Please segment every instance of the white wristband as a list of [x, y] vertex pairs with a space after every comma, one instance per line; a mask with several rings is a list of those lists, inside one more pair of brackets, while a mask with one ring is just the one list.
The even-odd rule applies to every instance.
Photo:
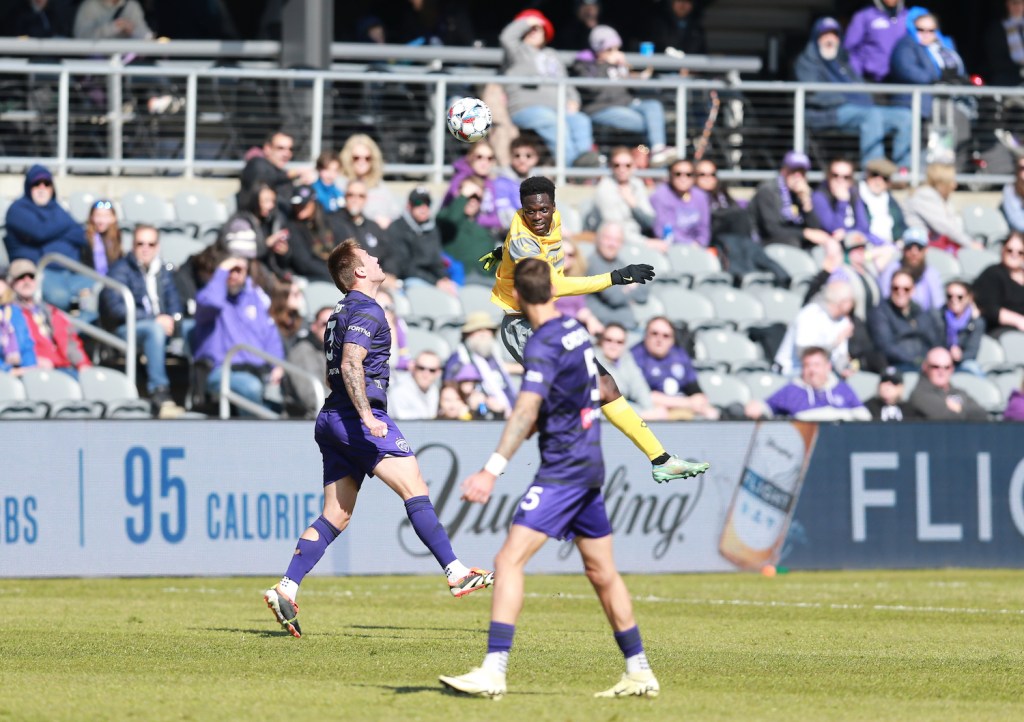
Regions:
[[494, 452], [490, 457], [484, 466], [484, 470], [496, 476], [500, 476], [504, 471], [508, 463], [508, 460], [497, 452]]

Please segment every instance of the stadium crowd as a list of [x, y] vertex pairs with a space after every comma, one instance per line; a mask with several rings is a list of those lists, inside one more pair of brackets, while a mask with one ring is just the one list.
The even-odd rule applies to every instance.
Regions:
[[[958, 209], [955, 155], [927, 165], [925, 182], [905, 192], [910, 103], [877, 104], [867, 93], [809, 93], [809, 124], [858, 133], [859, 156], [829, 158], [817, 188], [808, 179], [813, 159], [795, 149], [779, 159], [778, 172], [743, 201], [719, 180], [715, 162], [666, 145], [664, 110], [657, 101], [613, 84], [566, 95], [565, 160], [578, 166], [602, 166], [593, 126], [640, 133], [643, 146], [613, 146], [586, 202], [560, 204], [566, 275], [597, 275], [635, 261], [650, 262], [659, 274], [654, 286], [615, 286], [590, 296], [561, 298], [558, 308], [587, 326], [624, 393], [648, 420], [781, 417], [850, 419], [1020, 418], [1024, 345], [1024, 154], [1015, 157], [1016, 181], [1004, 187], [1000, 210], [1008, 225], [1006, 234], [981, 236]], [[13, 379], [56, 370], [76, 379], [83, 366], [132, 363], [74, 332], [69, 315], [125, 338], [127, 307], [121, 295], [69, 267], [37, 265], [48, 253], [63, 256], [127, 286], [134, 301], [135, 333], [144, 359], [141, 389], [162, 419], [210, 409], [228, 363], [232, 391], [283, 416], [312, 418], [318, 410], [308, 377], [285, 371], [267, 358], [287, 360], [323, 378], [322, 335], [336, 299], [324, 259], [344, 239], [355, 238], [388, 275], [377, 299], [386, 312], [395, 344], [392, 398], [397, 418], [498, 419], [510, 413], [521, 371], [496, 337], [500, 312], [487, 297], [495, 272], [478, 261], [503, 240], [520, 205], [518, 186], [556, 146], [555, 86], [511, 86], [493, 110], [509, 117], [504, 134], [467, 146], [444, 193], [420, 185], [407, 194], [397, 192], [377, 139], [365, 132], [338, 139], [308, 167], [292, 162], [297, 138], [277, 129], [246, 153], [231, 216], [217, 226], [186, 229], [200, 248], [181, 254], [181, 230], [155, 222], [121, 228], [117, 199], [95, 198], [82, 225], [67, 209], [49, 169], [37, 164], [24, 173], [24, 195], [12, 202], [5, 216], [6, 266], [0, 286], [1, 371]], [[840, 83], [901, 81], [919, 84], [962, 82], [969, 72], [935, 15], [897, 0], [877, 0], [853, 15], [846, 30], [833, 18], [818, 19], [794, 72], [799, 80]], [[600, 2], [578, 2], [578, 16], [565, 35], [585, 43], [571, 69], [547, 48], [556, 35], [552, 22], [538, 10], [522, 10], [500, 33], [508, 74], [621, 79], [650, 73], [625, 66], [622, 35], [599, 21]], [[147, 36], [150, 32], [135, 0], [85, 0], [74, 19], [76, 37]], [[665, 47], [705, 47], [694, 2], [674, 0], [675, 19], [660, 36]], [[1024, 57], [1019, 41], [1024, 3], [1009, 0], [1001, 40], [1019, 79]], [[27, 2], [22, 19], [27, 34], [44, 33], [59, 3]], [[970, 134], [971, 103], [953, 101], [959, 131]], [[660, 179], [636, 175], [642, 167], [662, 169]], [[239, 342], [261, 351], [227, 356]]]

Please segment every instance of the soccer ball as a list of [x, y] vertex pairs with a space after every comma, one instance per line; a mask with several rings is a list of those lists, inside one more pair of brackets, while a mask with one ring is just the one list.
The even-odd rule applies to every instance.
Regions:
[[450, 133], [459, 141], [470, 143], [476, 142], [486, 137], [492, 125], [492, 116], [489, 108], [481, 99], [467, 97], [456, 100], [448, 110], [447, 119], [447, 126]]

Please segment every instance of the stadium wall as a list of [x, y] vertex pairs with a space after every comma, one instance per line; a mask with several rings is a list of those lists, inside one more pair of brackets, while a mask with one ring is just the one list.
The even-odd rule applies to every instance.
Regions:
[[[607, 508], [616, 530], [616, 555], [621, 569], [631, 572], [720, 572], [778, 562], [794, 568], [977, 566], [1020, 566], [1024, 544], [1024, 462], [1020, 429], [1013, 425], [875, 424], [839, 425], [723, 423], [653, 425], [668, 447], [712, 462], [712, 470], [703, 478], [655, 486], [642, 456], [617, 432], [604, 433]], [[0, 576], [279, 575], [297, 536], [320, 513], [321, 465], [309, 422], [202, 421], [175, 423], [58, 421], [0, 424]], [[490, 563], [503, 540], [507, 525], [537, 466], [536, 443], [528, 442], [512, 462], [488, 506], [469, 505], [459, 500], [460, 479], [480, 466], [498, 442], [500, 423], [422, 422], [402, 425], [417, 452], [432, 496], [460, 556], [471, 564]], [[366, 481], [350, 528], [332, 545], [317, 574], [434, 574], [437, 568], [413, 533], [394, 494], [373, 478]], [[581, 567], [570, 543], [551, 542], [530, 565], [533, 572], [575, 572]], [[809, 465], [797, 449], [782, 466], [762, 457], [799, 425], [808, 443]]]

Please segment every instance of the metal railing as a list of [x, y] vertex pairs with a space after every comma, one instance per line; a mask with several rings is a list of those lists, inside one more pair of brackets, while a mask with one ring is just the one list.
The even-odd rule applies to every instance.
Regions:
[[51, 265], [63, 267], [120, 293], [125, 303], [126, 313], [125, 323], [126, 331], [126, 338], [122, 339], [118, 336], [69, 314], [68, 319], [78, 331], [106, 345], [113, 347], [125, 354], [125, 372], [130, 384], [136, 387], [137, 369], [137, 351], [135, 299], [130, 290], [125, 284], [97, 273], [94, 269], [60, 254], [51, 253], [43, 256], [37, 265], [38, 281], [35, 296], [36, 303], [42, 303], [43, 283], [45, 269]]
[[[59, 172], [145, 173], [159, 175], [236, 175], [246, 150], [261, 143], [269, 129], [284, 128], [296, 137], [295, 165], [310, 165], [323, 148], [339, 148], [352, 132], [369, 132], [383, 148], [387, 176], [443, 181], [466, 148], [446, 133], [444, 119], [449, 102], [460, 95], [480, 95], [485, 85], [553, 85], [563, 99], [568, 87], [593, 88], [613, 83], [625, 85], [641, 97], [656, 97], [665, 105], [670, 142], [689, 155], [707, 120], [712, 92], [721, 99], [721, 110], [708, 138], [708, 156], [718, 162], [724, 179], [751, 182], [773, 176], [784, 152], [793, 148], [809, 150], [818, 161], [837, 152], [858, 157], [856, 136], [810, 128], [805, 111], [809, 94], [819, 91], [866, 92], [877, 96], [910, 95], [915, 143], [910, 171], [913, 179], [921, 178], [928, 132], [919, 115], [926, 94], [941, 98], [974, 97], [982, 108], [972, 127], [971, 142], [981, 149], [995, 146], [994, 130], [1019, 126], [1024, 113], [1024, 89], [953, 86], [843, 85], [732, 81], [686, 78], [675, 75], [628, 81], [516, 78], [478, 72], [463, 74], [424, 74], [396, 65], [397, 72], [365, 72], [123, 65], [117, 55], [112, 61], [33, 64], [11, 60], [0, 61], [0, 83], [14, 86], [0, 110], [0, 164], [17, 171], [36, 161], [52, 165]], [[552, 149], [553, 164], [543, 169], [558, 180], [602, 176], [607, 170], [572, 168], [565, 165], [563, 142]], [[960, 181], [992, 187], [1011, 181], [1012, 174], [961, 174]], [[149, 107], [152, 97], [171, 104], [166, 107]], [[604, 131], [598, 131], [598, 141], [610, 147]]]
[[230, 379], [232, 371], [231, 362], [236, 354], [243, 351], [256, 355], [274, 366], [280, 367], [289, 373], [297, 375], [311, 382], [316, 396], [316, 407], [322, 407], [326, 398], [324, 381], [303, 368], [285, 360], [277, 358], [268, 353], [249, 344], [237, 344], [229, 349], [223, 360], [219, 392], [219, 416], [222, 420], [231, 418], [231, 404], [259, 418], [267, 420], [278, 420], [284, 415], [276, 413], [259, 404], [252, 401], [231, 390]]

